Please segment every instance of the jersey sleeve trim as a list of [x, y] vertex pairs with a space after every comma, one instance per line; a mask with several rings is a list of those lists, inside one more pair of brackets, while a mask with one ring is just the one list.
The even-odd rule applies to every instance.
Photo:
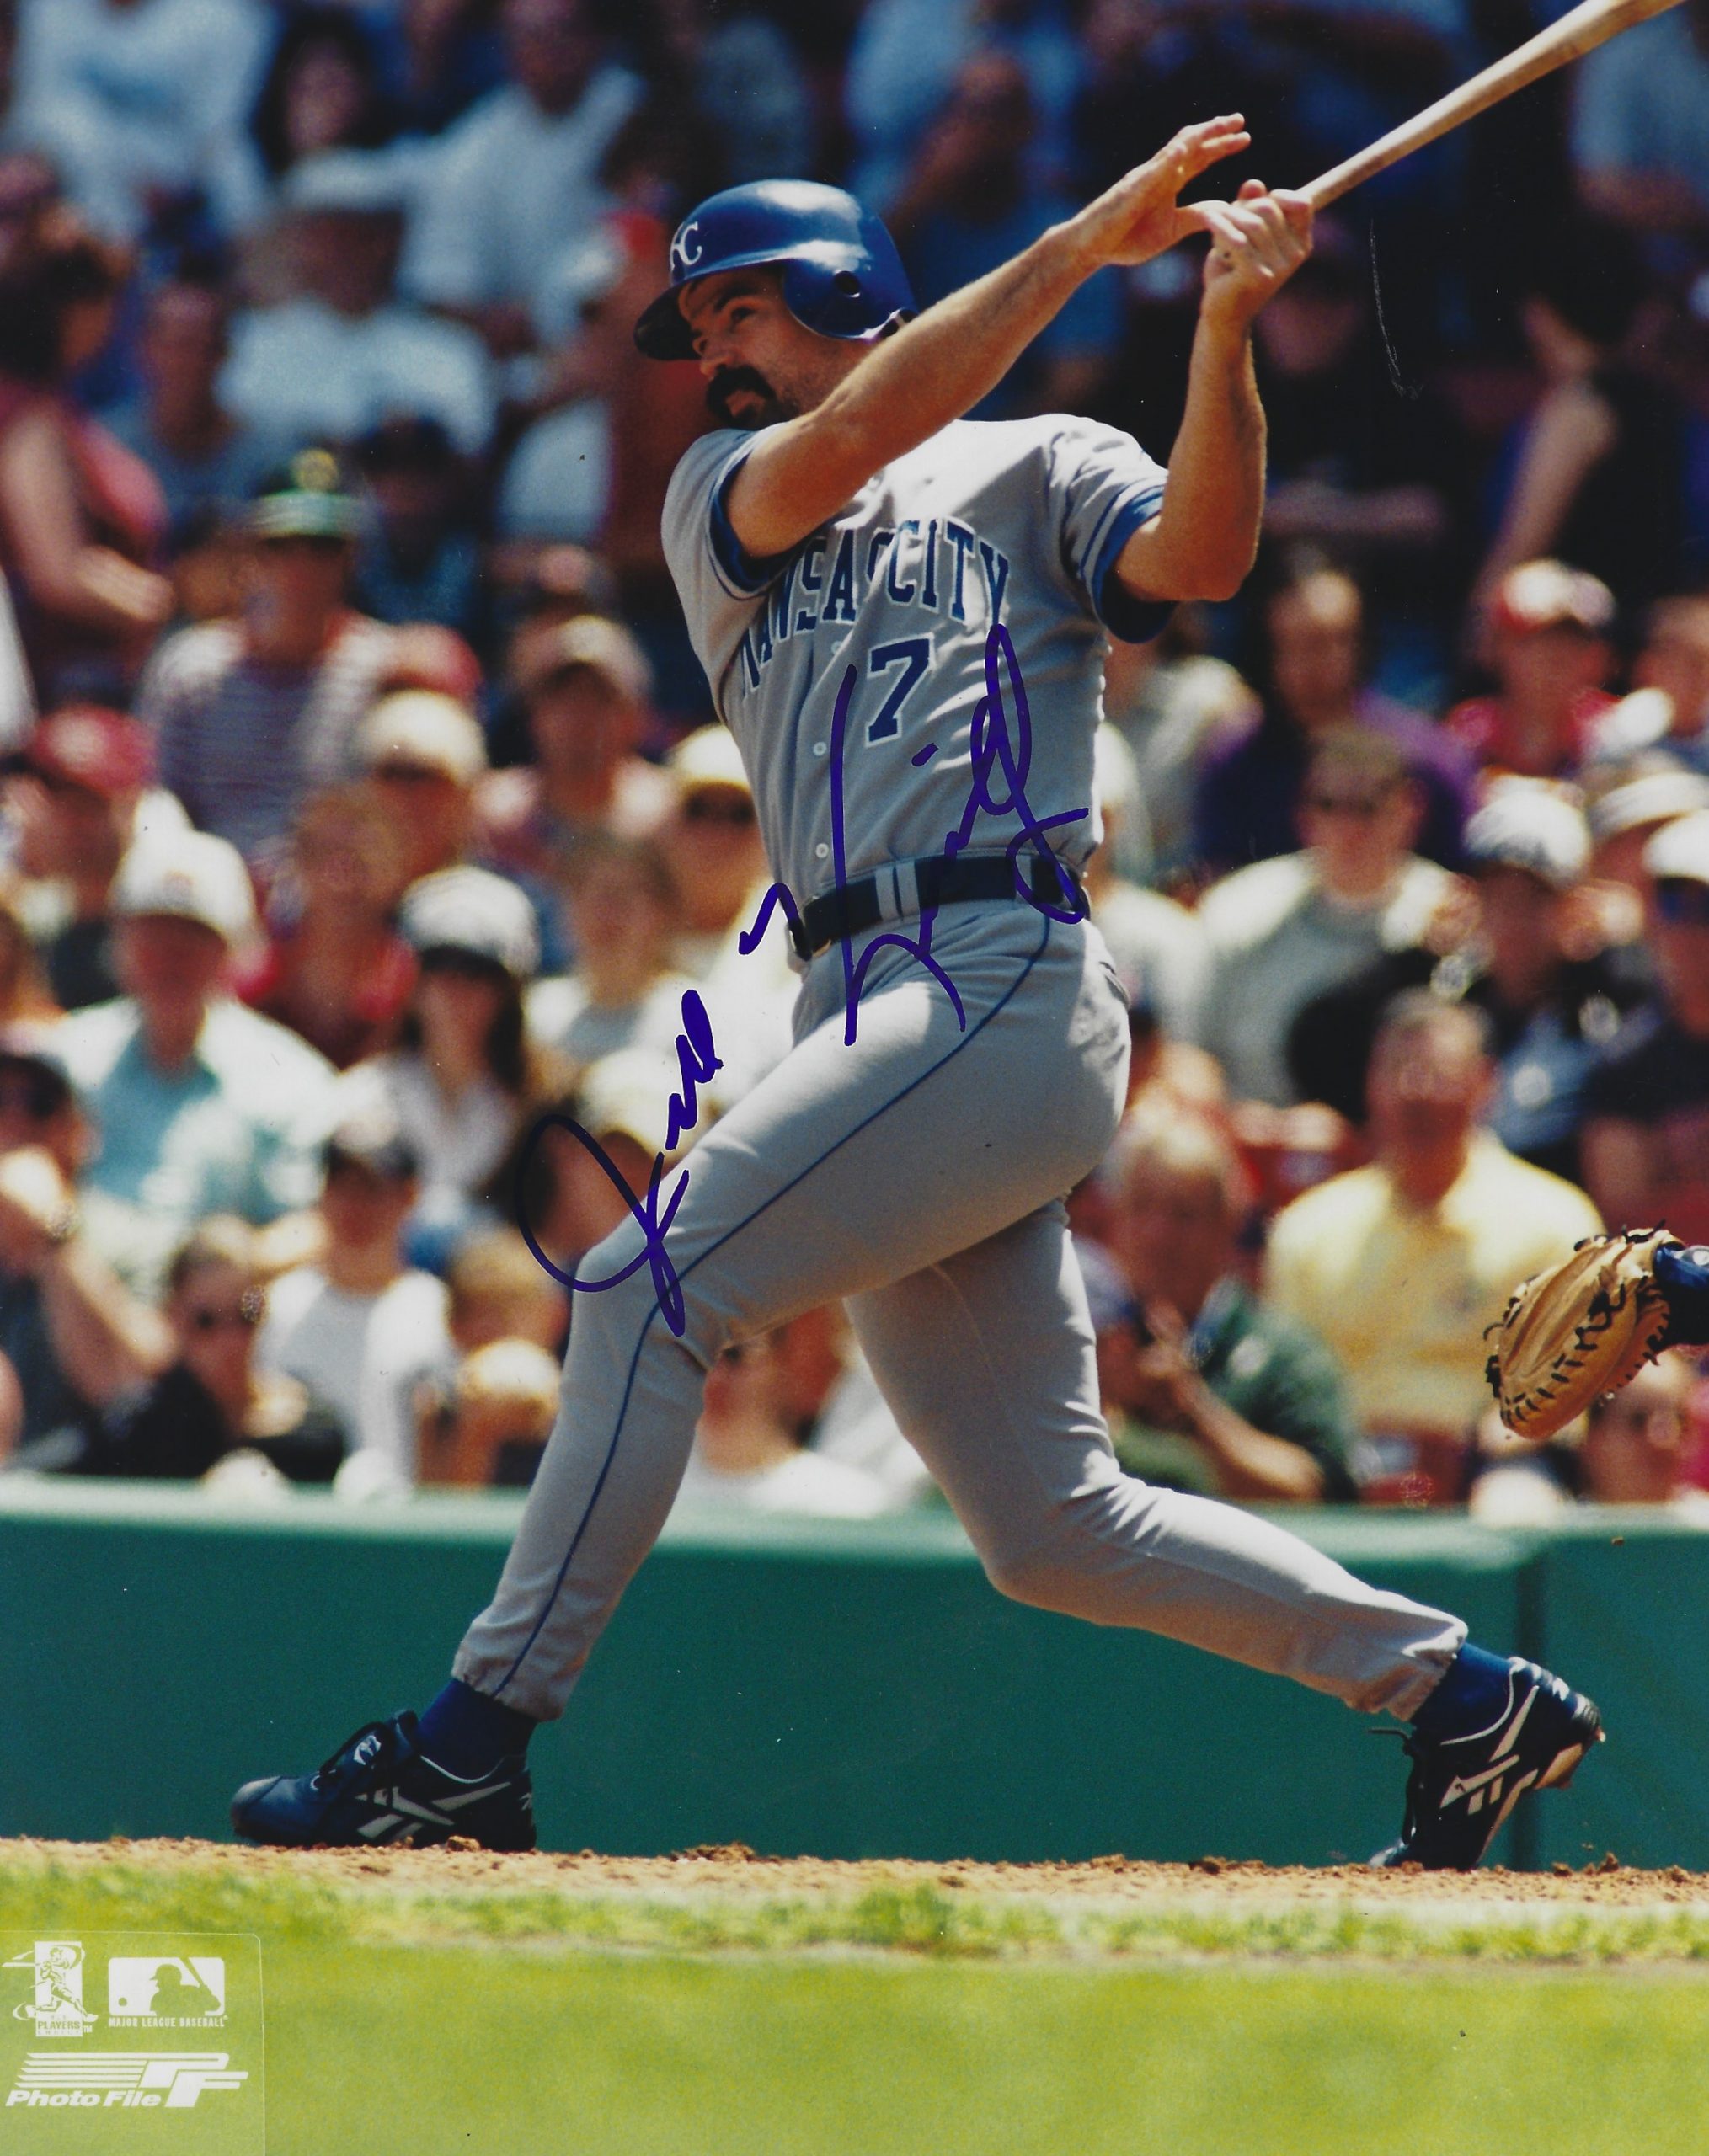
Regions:
[[713, 484], [709, 509], [709, 534], [711, 558], [720, 584], [733, 599], [754, 599], [774, 580], [789, 558], [788, 552], [759, 560], [746, 554], [734, 532], [728, 514], [727, 498], [750, 451], [750, 442], [734, 454]]
[[1173, 602], [1140, 600], [1129, 594], [1114, 574], [1115, 563], [1131, 535], [1156, 515], [1162, 502], [1165, 488], [1160, 483], [1142, 489], [1122, 500], [1087, 553], [1092, 566], [1083, 579], [1097, 618], [1113, 634], [1124, 642], [1143, 643], [1161, 633], [1173, 611]]

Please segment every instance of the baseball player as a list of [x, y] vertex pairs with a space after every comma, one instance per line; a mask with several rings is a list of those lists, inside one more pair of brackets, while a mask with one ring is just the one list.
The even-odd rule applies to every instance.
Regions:
[[[1233, 202], [1178, 205], [1183, 187], [1248, 141], [1237, 117], [1199, 123], [1008, 264], [917, 317], [889, 235], [841, 190], [791, 181], [740, 186], [701, 204], [672, 240], [670, 285], [637, 325], [644, 354], [697, 360], [724, 428], [688, 450], [668, 490], [664, 538], [692, 634], [750, 777], [776, 884], [762, 932], [791, 935], [802, 974], [793, 1051], [691, 1152], [666, 1203], [639, 1209], [584, 1266], [558, 1420], [493, 1603], [469, 1627], [446, 1687], [428, 1708], [360, 1730], [313, 1775], [252, 1781], [232, 1801], [240, 1835], [296, 1845], [473, 1837], [496, 1849], [533, 1845], [526, 1741], [560, 1712], [590, 1649], [665, 1518], [686, 1465], [706, 1371], [726, 1346], [842, 1298], [879, 1382], [1002, 1591], [1028, 1603], [1180, 1639], [1413, 1723], [1406, 1824], [1386, 1860], [1469, 1868], [1526, 1788], [1563, 1781], [1600, 1731], [1594, 1706], [1536, 1667], [1471, 1647], [1455, 1618], [1371, 1588], [1268, 1521], [1123, 1476], [1100, 1417], [1092, 1331], [1062, 1200], [1107, 1150], [1123, 1106], [1129, 1031], [1120, 983], [1086, 911], [1077, 873], [1098, 839], [1091, 776], [1105, 637], [1151, 636], [1177, 600], [1229, 597], [1251, 568], [1263, 506], [1263, 430], [1249, 348], [1252, 318], [1310, 251], [1310, 206], [1248, 182]], [[1122, 434], [1071, 416], [980, 424], [963, 420], [1080, 285], [1106, 264], [1137, 264], [1195, 232], [1210, 236], [1183, 419], [1167, 472]]]

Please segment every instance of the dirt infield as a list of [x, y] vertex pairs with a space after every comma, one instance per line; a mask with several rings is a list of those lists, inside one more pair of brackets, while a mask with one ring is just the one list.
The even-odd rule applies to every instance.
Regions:
[[1138, 1903], [1204, 1898], [1233, 1903], [1345, 1901], [1349, 1896], [1402, 1904], [1422, 1899], [1626, 1907], [1685, 1903], [1709, 1908], [1709, 1874], [1627, 1867], [1610, 1852], [1577, 1871], [1561, 1865], [1550, 1874], [1487, 1868], [1471, 1874], [1428, 1874], [1417, 1866], [1376, 1872], [1365, 1866], [1282, 1867], [1209, 1854], [1189, 1864], [1155, 1863], [1112, 1854], [1082, 1863], [1019, 1865], [898, 1860], [837, 1860], [766, 1855], [739, 1845], [697, 1848], [663, 1858], [609, 1856], [593, 1852], [498, 1855], [457, 1838], [441, 1848], [286, 1850], [171, 1838], [72, 1843], [21, 1838], [0, 1841], [0, 1870], [11, 1875], [50, 1866], [76, 1873], [120, 1862], [156, 1870], [263, 1879], [279, 1876], [354, 1887], [377, 1878], [426, 1890], [464, 1886], [665, 1893], [715, 1890], [799, 1896], [857, 1894], [870, 1887], [928, 1885], [994, 1897], [1093, 1897]]

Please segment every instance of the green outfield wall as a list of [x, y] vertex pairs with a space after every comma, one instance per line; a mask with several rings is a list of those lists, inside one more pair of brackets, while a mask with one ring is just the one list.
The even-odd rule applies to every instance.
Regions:
[[[1010, 1604], [990, 1588], [955, 1523], [939, 1513], [884, 1523], [709, 1522], [674, 1524], [633, 1586], [563, 1721], [533, 1747], [543, 1843], [639, 1854], [738, 1841], [763, 1853], [1071, 1860], [1108, 1852], [1175, 1860], [1210, 1854], [1312, 1864], [1364, 1856], [1396, 1828], [1405, 1764], [1391, 1729], [1295, 1687], [1137, 1633], [1103, 1630]], [[495, 1494], [360, 1510], [317, 1496], [241, 1510], [162, 1486], [59, 1483], [0, 1477], [0, 1833], [54, 1837], [227, 1836], [226, 1798], [243, 1778], [311, 1767], [358, 1724], [431, 1696], [467, 1619], [487, 1600], [521, 1505]], [[1370, 1579], [1465, 1616], [1481, 1641], [1546, 1659], [1598, 1697], [1614, 1738], [1572, 1790], [1526, 1809], [1509, 1862], [1580, 1864], [1611, 1849], [1626, 1861], [1709, 1866], [1709, 1535], [1632, 1513], [1587, 1513], [1557, 1531], [1492, 1531], [1447, 1517], [1289, 1514], [1313, 1543]]]

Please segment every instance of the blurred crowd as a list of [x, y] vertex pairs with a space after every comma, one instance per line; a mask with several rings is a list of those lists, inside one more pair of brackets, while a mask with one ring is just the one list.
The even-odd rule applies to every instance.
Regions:
[[[659, 539], [669, 473], [710, 419], [694, 366], [639, 363], [630, 335], [683, 211], [722, 184], [791, 173], [848, 184], [889, 219], [923, 303], [1001, 262], [1192, 119], [1242, 109], [1255, 147], [1219, 184], [1300, 184], [1565, 9], [1549, 0], [0, 0], [0, 1465], [11, 1473], [197, 1478], [231, 1492], [321, 1483], [354, 1500], [529, 1481], [554, 1415], [576, 1263], [788, 1049], [795, 981], [780, 936], [739, 949], [767, 880], [749, 784], [686, 638]], [[1257, 328], [1271, 476], [1263, 555], [1244, 593], [1108, 655], [1091, 903], [1131, 1002], [1131, 1106], [1109, 1157], [1070, 1201], [1117, 1451], [1135, 1474], [1243, 1502], [1450, 1506], [1523, 1520], [1589, 1498], [1709, 1511], [1709, 1396], [1677, 1355], [1543, 1452], [1517, 1446], [1490, 1411], [1484, 1335], [1514, 1284], [1605, 1223], [1709, 1240], [1709, 0], [1689, 0], [1349, 197]], [[938, 1501], [833, 1307], [729, 1352], [712, 1372], [683, 1502], [862, 1517]], [[1088, 283], [975, 416], [1086, 412], [1167, 455], [1183, 395], [1199, 264], [1192, 248]], [[695, 995], [723, 1058], [686, 1132], [671, 1114]]]

